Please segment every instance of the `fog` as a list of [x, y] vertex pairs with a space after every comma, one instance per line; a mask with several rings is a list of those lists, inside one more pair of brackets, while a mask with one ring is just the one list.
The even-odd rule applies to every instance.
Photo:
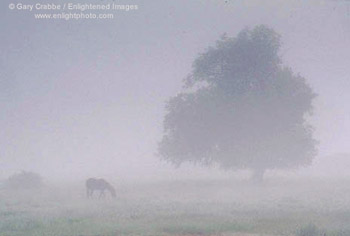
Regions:
[[[349, 76], [350, 2], [346, 0], [92, 0], [72, 3], [56, 0], [48, 2], [2, 0], [0, 7], [0, 235], [53, 236], [93, 235], [108, 236], [122, 235], [187, 236], [256, 236], [260, 235], [321, 236], [348, 236], [350, 215], [349, 191], [350, 169], [350, 83]], [[35, 13], [69, 13], [68, 4], [88, 4], [113, 6], [126, 4], [137, 5], [137, 9], [108, 11], [88, 9], [82, 13], [114, 13], [111, 19], [37, 19]], [[38, 10], [37, 6], [60, 5], [64, 10]], [[281, 45], [276, 55], [275, 50], [280, 41]]]
[[[223, 172], [214, 167], [208, 169], [199, 166], [185, 165], [177, 169], [157, 157], [157, 144], [162, 136], [166, 101], [181, 91], [183, 79], [190, 73], [193, 60], [210, 46], [224, 33], [233, 37], [244, 28], [264, 24], [272, 28], [281, 35], [282, 47], [281, 56], [284, 63], [306, 78], [308, 84], [318, 95], [314, 102], [314, 111], [310, 121], [315, 128], [314, 137], [319, 141], [318, 154], [312, 166], [287, 173], [293, 175], [346, 176], [348, 171], [344, 166], [350, 164], [348, 138], [350, 134], [349, 78], [348, 56], [350, 52], [349, 4], [341, 1], [179, 1], [132, 1], [140, 6], [137, 11], [118, 12], [112, 20], [34, 20], [33, 13], [8, 9], [9, 0], [1, 2], [1, 100], [0, 171], [2, 179], [23, 169], [39, 173], [46, 178], [64, 179], [83, 178], [91, 176], [112, 177], [118, 179], [141, 179], [210, 176], [229, 176], [238, 172]], [[333, 170], [329, 173], [326, 167], [332, 164]]]

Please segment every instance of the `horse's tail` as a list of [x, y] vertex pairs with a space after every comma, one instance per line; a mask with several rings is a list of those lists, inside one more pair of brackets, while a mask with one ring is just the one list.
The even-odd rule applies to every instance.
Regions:
[[92, 185], [95, 180], [96, 179], [90, 178], [86, 180], [85, 185], [87, 189], [93, 188], [92, 187]]
[[91, 183], [92, 185], [93, 178], [89, 178], [91, 179], [87, 179], [85, 183], [86, 188], [86, 192], [87, 198], [90, 198], [92, 189]]

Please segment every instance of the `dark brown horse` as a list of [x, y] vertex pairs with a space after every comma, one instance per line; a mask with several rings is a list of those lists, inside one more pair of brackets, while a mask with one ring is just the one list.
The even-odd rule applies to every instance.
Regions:
[[93, 192], [96, 190], [101, 192], [100, 193], [99, 197], [105, 196], [104, 190], [108, 190], [113, 198], [117, 197], [116, 196], [116, 193], [114, 187], [105, 180], [103, 179], [88, 178], [90, 179], [86, 180], [87, 197], [89, 198], [93, 196]]

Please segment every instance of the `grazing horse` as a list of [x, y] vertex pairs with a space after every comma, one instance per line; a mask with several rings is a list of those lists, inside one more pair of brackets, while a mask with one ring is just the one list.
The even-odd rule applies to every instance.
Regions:
[[116, 196], [116, 193], [114, 187], [105, 180], [103, 179], [88, 178], [90, 179], [86, 180], [87, 197], [89, 198], [93, 196], [94, 189], [95, 190], [99, 190], [100, 192], [99, 198], [100, 198], [105, 195], [104, 191], [107, 189], [110, 193], [113, 198], [117, 197]]

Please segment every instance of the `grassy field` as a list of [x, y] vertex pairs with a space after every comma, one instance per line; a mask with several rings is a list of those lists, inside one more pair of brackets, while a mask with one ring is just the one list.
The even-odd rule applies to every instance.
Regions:
[[84, 183], [80, 182], [69, 184], [49, 184], [38, 192], [0, 190], [0, 236], [78, 236], [159, 235], [219, 235], [223, 236], [244, 235], [283, 235], [314, 236], [314, 233], [302, 232], [303, 228], [312, 227], [319, 229], [319, 235], [340, 236], [350, 236], [350, 180], [276, 180], [270, 179], [261, 186], [255, 186], [243, 181], [231, 180], [191, 180], [120, 184], [114, 183], [117, 190], [117, 198], [113, 199], [109, 197], [102, 199], [86, 199], [85, 194]]

